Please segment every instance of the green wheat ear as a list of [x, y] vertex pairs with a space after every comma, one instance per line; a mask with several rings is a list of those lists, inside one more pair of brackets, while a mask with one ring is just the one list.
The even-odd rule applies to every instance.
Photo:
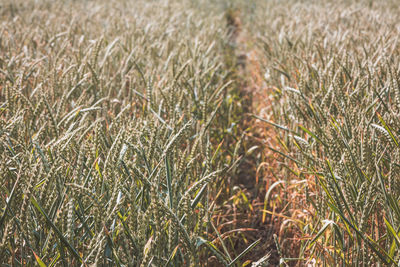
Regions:
[[[47, 266], [203, 266], [215, 261], [224, 266], [251, 266], [282, 265], [371, 266], [396, 265], [400, 259], [400, 181], [399, 173], [400, 161], [400, 72], [398, 4], [394, 0], [376, 1], [249, 1], [181, 0], [159, 1], [61, 1], [5, 0], [0, 5], [0, 254], [0, 265]], [[258, 183], [247, 189], [235, 175], [247, 163], [261, 168]], [[244, 134], [243, 126], [249, 117], [259, 118], [266, 126], [256, 123]], [[250, 108], [243, 88], [253, 91], [257, 106]], [[242, 72], [239, 65], [242, 50], [247, 53], [246, 70]], [[271, 147], [270, 153], [253, 148]]]
[[[7, 6], [0, 15], [5, 23], [0, 26], [1, 46], [5, 56], [0, 62], [1, 78], [7, 81], [0, 93], [0, 180], [6, 208], [0, 211], [1, 263], [8, 264], [16, 262], [26, 265], [75, 265], [81, 261], [86, 265], [147, 266], [181, 266], [187, 264], [198, 267], [211, 252], [204, 246], [196, 247], [196, 238], [210, 234], [207, 224], [212, 212], [208, 205], [209, 193], [225, 174], [219, 170], [229, 167], [228, 151], [215, 152], [216, 144], [222, 144], [223, 132], [241, 115], [231, 113], [237, 103], [222, 104], [229, 96], [233, 100], [231, 74], [222, 64], [225, 54], [223, 42], [228, 33], [220, 18], [224, 10], [219, 7], [211, 11], [187, 1], [173, 0], [174, 9], [164, 3], [138, 2], [134, 10], [127, 8], [127, 1], [119, 0], [113, 4], [107, 2], [35, 3], [31, 1], [14, 3]], [[14, 31], [9, 30], [15, 16], [22, 16], [28, 20], [16, 20]], [[13, 241], [4, 236], [15, 236]], [[218, 154], [218, 160], [210, 158]], [[229, 119], [224, 118], [229, 111]]]
[[[312, 234], [315, 238], [313, 242], [301, 243], [300, 256], [311, 257], [321, 264], [367, 265], [372, 263], [377, 264], [394, 264], [399, 258], [397, 237], [398, 217], [398, 207], [394, 181], [397, 176], [394, 171], [399, 153], [398, 144], [399, 125], [397, 122], [399, 90], [397, 61], [392, 58], [398, 51], [386, 54], [384, 46], [359, 37], [352, 31], [348, 32], [349, 36], [327, 34], [336, 27], [347, 28], [353, 21], [356, 28], [361, 28], [369, 23], [361, 18], [356, 21], [354, 17], [335, 25], [330, 14], [331, 10], [318, 4], [307, 3], [299, 6], [296, 12], [291, 13], [291, 20], [287, 15], [282, 20], [280, 25], [269, 28], [268, 46], [259, 46], [268, 56], [269, 62], [265, 64], [268, 69], [275, 68], [276, 72], [269, 73], [267, 82], [269, 87], [276, 88], [279, 94], [274, 95], [275, 104], [271, 108], [274, 120], [269, 119], [279, 132], [278, 137], [282, 147], [279, 151], [285, 156], [282, 160], [288, 166], [296, 165], [310, 174], [309, 182], [317, 185], [312, 199], [307, 191], [307, 198], [316, 210], [304, 226], [299, 224], [301, 235]], [[398, 45], [388, 27], [383, 30], [376, 27], [370, 27], [365, 36], [379, 35], [383, 39]], [[317, 246], [325, 247], [329, 244], [335, 249], [342, 251], [342, 256], [333, 251], [328, 253], [331, 259], [324, 258], [324, 253]], [[393, 21], [393, 16], [390, 10], [391, 2], [380, 6], [388, 21]], [[323, 235], [328, 228], [320, 222], [324, 220], [334, 220], [336, 226], [329, 226], [333, 234], [329, 237]], [[353, 7], [350, 3], [333, 5], [335, 10], [349, 11]], [[312, 27], [317, 32], [304, 34], [298, 31]], [[366, 2], [363, 6], [364, 11], [372, 15], [372, 9]], [[288, 138], [300, 128], [304, 135]], [[293, 171], [294, 177], [303, 180], [302, 172]], [[381, 235], [390, 237], [386, 242], [378, 243]], [[304, 138], [310, 146], [308, 151], [305, 147]], [[329, 168], [322, 163], [325, 159], [329, 164]], [[371, 64], [374, 60], [373, 50], [376, 54], [375, 63]], [[315, 15], [309, 10], [319, 10]], [[279, 12], [277, 8], [272, 7], [273, 12]], [[284, 90], [288, 86], [296, 90]], [[294, 190], [293, 195], [300, 193]], [[289, 191], [283, 193], [290, 196]], [[324, 19], [321, 14], [327, 15]], [[383, 218], [377, 220], [371, 218]]]

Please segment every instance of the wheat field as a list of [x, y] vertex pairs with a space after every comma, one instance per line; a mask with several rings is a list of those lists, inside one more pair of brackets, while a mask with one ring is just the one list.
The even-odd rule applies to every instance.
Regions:
[[375, 266], [397, 266], [400, 261], [400, 79], [399, 6], [395, 0], [324, 1], [200, 0], [90, 0], [74, 1], [26, 0], [3, 0], [0, 7], [0, 266]]

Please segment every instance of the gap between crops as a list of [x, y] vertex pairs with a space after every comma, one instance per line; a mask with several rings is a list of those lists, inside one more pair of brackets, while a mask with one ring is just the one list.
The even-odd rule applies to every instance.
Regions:
[[[237, 88], [243, 113], [239, 127], [242, 137], [239, 141], [241, 145], [241, 154], [242, 158], [233, 177], [228, 181], [232, 196], [221, 208], [221, 212], [213, 215], [213, 222], [224, 240], [228, 240], [234, 248], [234, 254], [238, 255], [254, 242], [259, 241], [258, 245], [252, 248], [242, 259], [243, 265], [253, 263], [264, 257], [271, 267], [279, 265], [281, 250], [291, 251], [290, 255], [296, 255], [295, 251], [299, 250], [298, 242], [294, 242], [296, 233], [287, 227], [284, 232], [280, 230], [282, 225], [288, 218], [281, 213], [286, 208], [279, 205], [269, 205], [268, 200], [274, 192], [274, 188], [280, 185], [277, 172], [279, 168], [275, 152], [269, 148], [278, 148], [275, 136], [276, 132], [273, 128], [269, 128], [258, 118], [271, 113], [272, 100], [269, 96], [271, 90], [264, 82], [259, 53], [252, 38], [243, 25], [241, 18], [241, 9], [231, 9], [226, 12], [226, 21], [229, 32], [229, 36], [227, 52], [233, 58], [234, 70], [232, 77]], [[214, 256], [208, 260], [209, 266], [218, 266], [218, 261]], [[279, 244], [285, 244], [282, 249]], [[224, 243], [218, 245], [224, 247]]]

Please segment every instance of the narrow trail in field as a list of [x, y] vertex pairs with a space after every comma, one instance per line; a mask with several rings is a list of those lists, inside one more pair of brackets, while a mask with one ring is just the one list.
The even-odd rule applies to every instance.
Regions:
[[[273, 235], [278, 232], [280, 227], [278, 220], [274, 220], [269, 214], [264, 218], [262, 212], [264, 203], [265, 187], [263, 179], [260, 175], [265, 176], [265, 173], [259, 174], [260, 167], [268, 165], [268, 169], [272, 169], [276, 168], [276, 162], [272, 154], [267, 152], [265, 148], [266, 144], [271, 144], [271, 135], [259, 121], [254, 118], [251, 114], [257, 114], [262, 110], [266, 110], [270, 104], [268, 100], [268, 91], [262, 78], [261, 64], [259, 60], [258, 52], [254, 45], [254, 41], [242, 25], [240, 10], [236, 10], [227, 14], [227, 26], [231, 32], [231, 38], [230, 42], [234, 48], [233, 53], [237, 63], [235, 77], [243, 107], [243, 115], [240, 124], [240, 130], [244, 135], [241, 152], [243, 159], [238, 167], [236, 176], [232, 181], [231, 187], [237, 186], [242, 189], [247, 197], [251, 207], [246, 212], [246, 222], [241, 225], [239, 221], [237, 227], [245, 227], [256, 230], [242, 233], [246, 239], [250, 241], [246, 244], [242, 243], [237, 243], [237, 253], [242, 251], [254, 240], [261, 239], [260, 243], [246, 255], [245, 260], [256, 261], [267, 254], [270, 254], [269, 262], [270, 266], [279, 266], [279, 257]], [[247, 151], [252, 151], [250, 155]]]

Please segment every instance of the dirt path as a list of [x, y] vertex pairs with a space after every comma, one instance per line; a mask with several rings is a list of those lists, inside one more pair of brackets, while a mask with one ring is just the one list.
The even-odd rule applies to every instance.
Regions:
[[[229, 42], [231, 47], [231, 51], [236, 63], [235, 74], [234, 72], [235, 83], [239, 90], [239, 95], [243, 110], [243, 115], [239, 126], [240, 132], [244, 134], [242, 141], [241, 155], [242, 159], [239, 165], [236, 173], [231, 182], [230, 186], [239, 188], [245, 195], [249, 203], [248, 208], [242, 209], [233, 207], [231, 212], [235, 213], [235, 219], [234, 228], [239, 229], [246, 229], [250, 231], [241, 231], [241, 238], [237, 238], [235, 245], [236, 253], [238, 254], [247, 248], [250, 243], [259, 239], [261, 240], [259, 244], [246, 255], [242, 262], [247, 260], [256, 261], [269, 253], [269, 262], [270, 266], [275, 266], [279, 265], [279, 257], [273, 235], [279, 231], [279, 222], [270, 216], [263, 217], [262, 209], [264, 204], [265, 188], [263, 177], [259, 177], [260, 165], [268, 165], [270, 168], [276, 165], [275, 159], [271, 153], [266, 153], [265, 144], [271, 140], [270, 133], [265, 130], [265, 125], [261, 125], [251, 114], [255, 113], [257, 114], [269, 104], [266, 100], [268, 91], [263, 81], [258, 52], [254, 47], [252, 38], [242, 26], [241, 18], [241, 14], [239, 10], [231, 10], [226, 13], [227, 26], [230, 32], [230, 37]], [[252, 151], [250, 155], [247, 151]]]

